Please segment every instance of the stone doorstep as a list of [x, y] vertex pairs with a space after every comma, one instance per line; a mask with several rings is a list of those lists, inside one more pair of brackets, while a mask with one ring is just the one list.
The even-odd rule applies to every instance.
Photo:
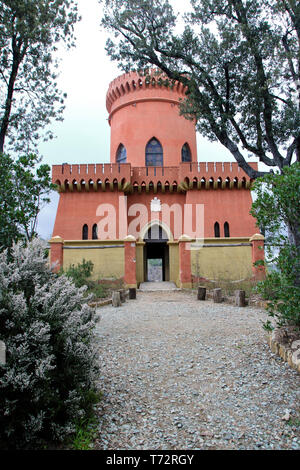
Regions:
[[181, 290], [181, 288], [178, 288], [174, 282], [168, 281], [146, 281], [148, 282], [143, 282], [139, 284], [138, 292], [168, 292]]
[[285, 347], [283, 344], [279, 343], [272, 338], [272, 334], [270, 333], [268, 337], [268, 343], [272, 352], [277, 355], [281, 357], [283, 360], [289, 364], [289, 366], [296, 370], [299, 374], [300, 372], [300, 363], [298, 364], [294, 361], [293, 356], [293, 350], [290, 348]]

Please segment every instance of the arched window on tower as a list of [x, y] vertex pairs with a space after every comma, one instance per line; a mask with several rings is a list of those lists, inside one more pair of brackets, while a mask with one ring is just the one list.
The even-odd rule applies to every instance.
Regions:
[[191, 162], [192, 158], [191, 157], [191, 153], [189, 145], [186, 143], [185, 143], [182, 148], [181, 153], [181, 161], [184, 162]]
[[92, 238], [93, 240], [97, 240], [98, 238], [98, 228], [97, 224], [94, 224], [92, 228]]
[[219, 238], [220, 236], [220, 227], [218, 222], [215, 222], [214, 227], [214, 233], [216, 238]]
[[127, 159], [127, 153], [126, 149], [123, 144], [120, 144], [117, 151], [116, 158], [116, 162], [119, 163], [126, 163]]
[[229, 227], [229, 223], [227, 222], [225, 222], [224, 225], [224, 236], [226, 237], [230, 237]]
[[83, 240], [87, 240], [88, 238], [88, 226], [86, 223], [84, 226], [83, 224], [82, 234], [82, 238]]
[[146, 147], [146, 166], [163, 166], [163, 149], [160, 143], [156, 138], [152, 138], [148, 143]]

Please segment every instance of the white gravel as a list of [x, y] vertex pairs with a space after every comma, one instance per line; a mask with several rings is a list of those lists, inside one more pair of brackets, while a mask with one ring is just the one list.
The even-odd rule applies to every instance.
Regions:
[[[104, 395], [98, 407], [99, 417], [99, 436], [96, 442], [96, 449], [128, 450], [237, 449], [300, 449], [300, 375], [270, 351], [262, 325], [267, 316], [263, 311], [251, 307], [239, 308], [226, 304], [214, 304], [210, 301], [197, 301], [195, 293], [183, 291], [152, 293], [138, 292], [137, 299], [128, 301], [119, 308], [108, 306], [100, 309], [101, 320], [97, 327], [99, 342], [101, 373], [98, 386]], [[290, 413], [292, 423], [283, 420], [287, 409]]]

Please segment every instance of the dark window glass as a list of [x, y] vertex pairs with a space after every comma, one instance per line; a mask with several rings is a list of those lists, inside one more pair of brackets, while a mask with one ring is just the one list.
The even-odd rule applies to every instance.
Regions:
[[88, 238], [88, 226], [86, 223], [83, 227], [82, 232], [82, 238], [83, 240], [87, 240]]
[[163, 166], [163, 150], [161, 145], [157, 139], [153, 138], [148, 143], [146, 147], [146, 166]]
[[92, 230], [92, 238], [93, 240], [98, 239], [98, 229], [97, 224], [94, 224]]
[[230, 237], [229, 229], [229, 225], [228, 222], [225, 222], [224, 225], [224, 233], [225, 237]]
[[181, 154], [182, 158], [182, 162], [191, 162], [191, 152], [188, 144], [186, 143], [185, 143], [182, 148]]
[[120, 144], [118, 148], [117, 153], [116, 159], [117, 163], [126, 163], [127, 159], [127, 154], [126, 149], [123, 144]]
[[217, 221], [214, 225], [214, 229], [215, 237], [220, 237], [220, 227], [218, 222]]

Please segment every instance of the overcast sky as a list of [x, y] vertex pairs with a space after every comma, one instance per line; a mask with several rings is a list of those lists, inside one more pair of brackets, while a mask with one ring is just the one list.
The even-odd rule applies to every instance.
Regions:
[[[68, 52], [61, 50], [63, 59], [60, 66], [60, 74], [58, 82], [60, 88], [68, 94], [63, 122], [55, 123], [51, 126], [57, 136], [54, 140], [40, 144], [40, 152], [43, 157], [43, 163], [53, 164], [72, 163], [109, 163], [110, 143], [110, 127], [107, 120], [108, 116], [106, 108], [106, 93], [110, 82], [122, 73], [115, 62], [111, 62], [104, 49], [108, 34], [100, 29], [100, 21], [102, 13], [102, 9], [97, 0], [78, 0], [79, 9], [82, 19], [76, 26], [77, 47]], [[221, 144], [208, 142], [197, 134], [198, 154], [198, 159], [202, 161], [234, 161], [231, 155]], [[39, 217], [38, 232], [43, 238], [47, 239], [51, 238], [59, 194], [55, 193], [51, 195], [51, 203], [42, 210]], [[176, 5], [181, 7], [185, 3], [180, 0], [172, 0]]]

